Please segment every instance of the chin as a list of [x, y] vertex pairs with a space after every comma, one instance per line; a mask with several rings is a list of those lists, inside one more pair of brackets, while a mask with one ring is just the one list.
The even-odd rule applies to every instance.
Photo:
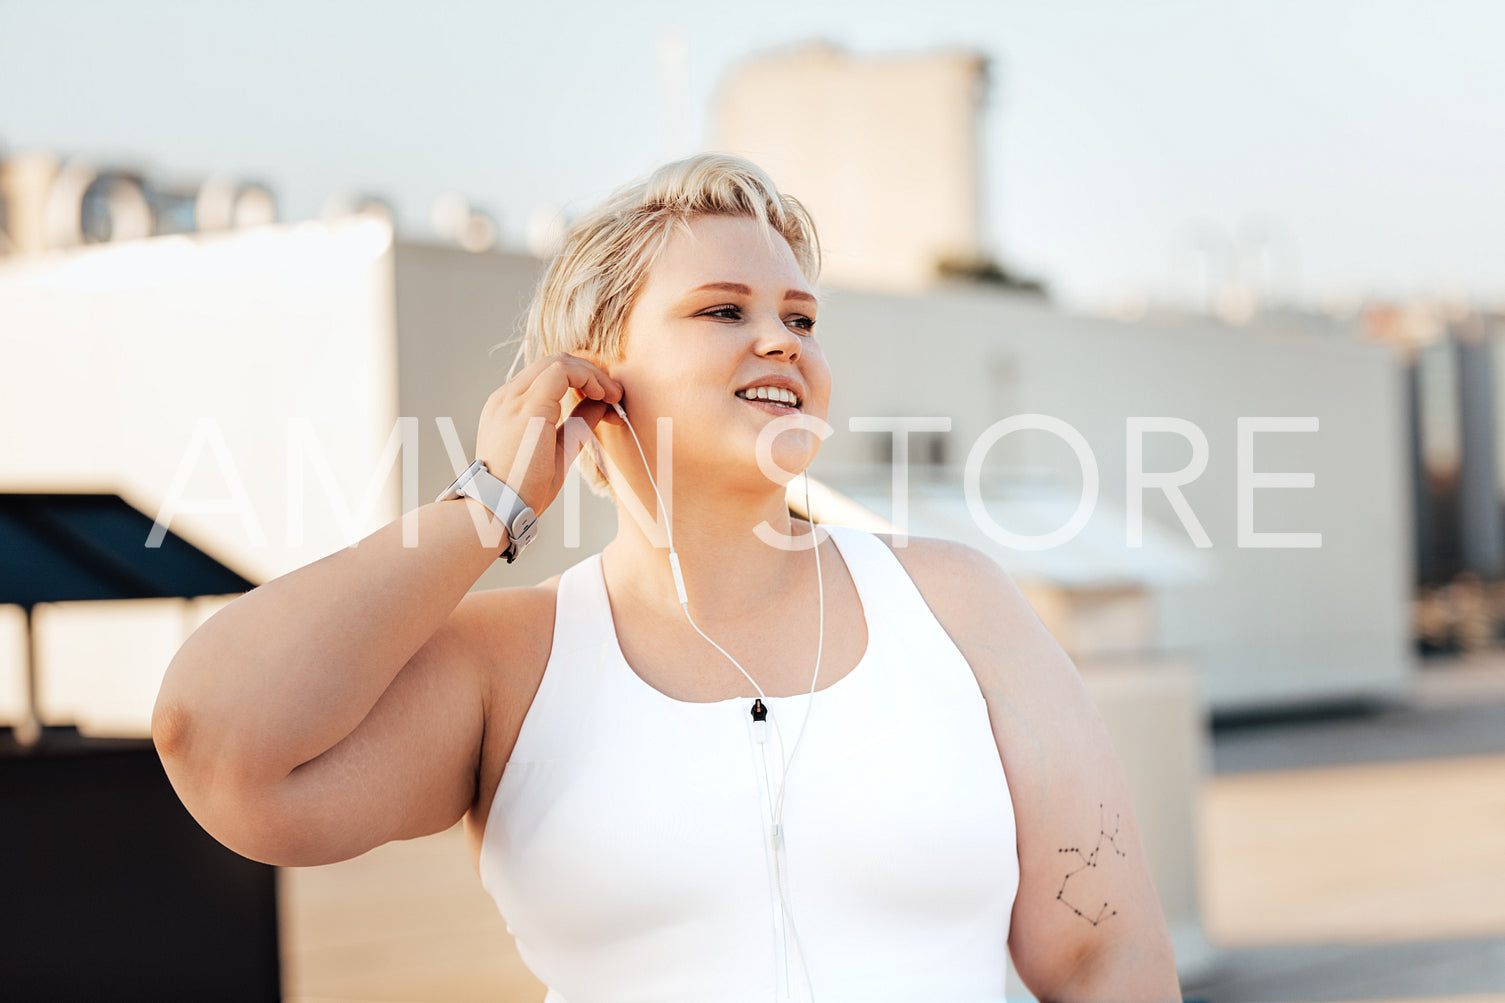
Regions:
[[813, 433], [803, 432], [790, 432], [780, 436], [771, 452], [772, 462], [779, 472], [775, 482], [780, 485], [786, 485], [808, 469], [813, 463], [819, 450], [820, 441]]

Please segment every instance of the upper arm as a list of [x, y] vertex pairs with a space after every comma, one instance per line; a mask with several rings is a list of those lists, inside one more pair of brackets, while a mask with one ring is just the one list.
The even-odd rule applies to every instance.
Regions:
[[1042, 999], [1085, 998], [1108, 987], [1118, 1000], [1179, 999], [1168, 933], [1143, 852], [1127, 783], [1105, 726], [1075, 666], [1030, 607], [1011, 578], [989, 558], [963, 545], [942, 541], [913, 539], [896, 552], [938, 619], [973, 668], [986, 703], [1014, 808], [1020, 881], [1011, 921], [1009, 950], [1021, 979]]
[[269, 797], [285, 847], [283, 864], [315, 864], [352, 857], [392, 839], [406, 839], [444, 830], [460, 818], [475, 795], [477, 769], [485, 719], [484, 672], [477, 643], [476, 603], [468, 595], [400, 670], [359, 725], [332, 748], [294, 769]]
[[[236, 795], [236, 811], [260, 817], [240, 820], [231, 827], [250, 845], [226, 844], [247, 856], [285, 866], [313, 865], [348, 859], [385, 842], [441, 832], [460, 820], [477, 795], [479, 766], [495, 684], [489, 654], [497, 604], [484, 593], [469, 593], [396, 675], [365, 717], [346, 737], [263, 792]], [[508, 617], [513, 623], [526, 622], [527, 617]]]

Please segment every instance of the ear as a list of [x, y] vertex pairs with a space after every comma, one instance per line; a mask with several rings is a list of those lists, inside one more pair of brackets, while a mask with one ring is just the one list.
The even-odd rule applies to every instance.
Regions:
[[611, 375], [614, 359], [608, 357], [598, 350], [593, 349], [589, 350], [581, 349], [572, 353], [590, 362]]

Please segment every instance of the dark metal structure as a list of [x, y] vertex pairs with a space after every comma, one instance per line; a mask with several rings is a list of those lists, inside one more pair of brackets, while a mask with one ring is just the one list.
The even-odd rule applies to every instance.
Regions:
[[[0, 979], [7, 997], [32, 1001], [169, 999], [272, 1000], [281, 998], [274, 868], [236, 855], [205, 833], [176, 797], [150, 740], [87, 738], [64, 722], [36, 722], [34, 696], [29, 727], [0, 730], [0, 940]], [[247, 591], [255, 584], [169, 532], [156, 549], [145, 545], [154, 521], [114, 494], [0, 493], [0, 603], [21, 605], [28, 615], [28, 681], [35, 694], [36, 672], [29, 633], [32, 609], [40, 602], [197, 596]]]

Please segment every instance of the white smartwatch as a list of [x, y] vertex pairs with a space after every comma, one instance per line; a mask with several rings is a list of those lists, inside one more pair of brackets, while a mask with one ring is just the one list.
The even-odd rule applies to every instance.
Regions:
[[537, 534], [538, 524], [534, 511], [505, 483], [491, 474], [483, 461], [477, 458], [435, 501], [441, 501], [468, 497], [477, 500], [501, 521], [509, 537], [509, 545], [499, 556], [512, 563]]

